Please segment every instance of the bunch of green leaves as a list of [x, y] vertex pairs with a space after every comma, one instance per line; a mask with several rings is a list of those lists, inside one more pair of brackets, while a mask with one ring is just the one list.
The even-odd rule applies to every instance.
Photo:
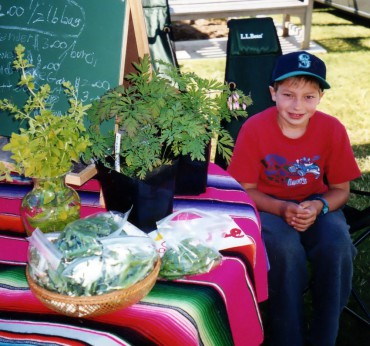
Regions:
[[[29, 264], [30, 274], [37, 284], [50, 291], [71, 296], [91, 296], [104, 294], [129, 287], [147, 277], [152, 271], [159, 258], [153, 240], [144, 233], [121, 231], [126, 219], [116, 214], [106, 213], [99, 213], [93, 216], [84, 219], [80, 219], [68, 224], [61, 232], [44, 236], [41, 232], [36, 231], [31, 235], [29, 253]], [[39, 251], [46, 246], [49, 248], [49, 252]]]
[[[10, 157], [16, 162], [12, 170], [29, 177], [36, 177], [43, 178], [59, 176], [66, 173], [71, 169], [73, 162], [78, 162], [81, 155], [91, 144], [83, 122], [85, 114], [90, 105], [84, 105], [77, 98], [76, 92], [70, 82], [63, 82], [64, 92], [68, 99], [70, 106], [65, 115], [60, 116], [53, 114], [48, 103], [51, 93], [50, 85], [45, 84], [37, 88], [34, 82], [34, 76], [28, 71], [32, 66], [25, 57], [25, 47], [19, 44], [15, 49], [16, 57], [13, 64], [15, 69], [20, 70], [20, 79], [18, 86], [26, 91], [29, 95], [22, 109], [7, 99], [0, 100], [0, 108], [14, 115], [16, 119], [27, 125], [20, 129], [20, 134], [12, 133], [9, 143], [4, 146], [3, 150], [10, 151], [14, 154]], [[5, 179], [11, 180], [8, 168], [3, 165], [0, 169], [0, 180]]]
[[[234, 143], [232, 138], [228, 131], [223, 128], [222, 122], [230, 122], [232, 118], [247, 117], [246, 107], [251, 105], [252, 101], [249, 95], [244, 95], [242, 91], [238, 90], [231, 91], [228, 85], [217, 81], [213, 79], [202, 78], [193, 72], [181, 73], [171, 65], [163, 63], [163, 76], [167, 75], [179, 92], [181, 106], [181, 110], [175, 114], [174, 121], [184, 125], [184, 130], [179, 126], [180, 133], [172, 143], [171, 150], [176, 154], [190, 154], [192, 159], [205, 160], [204, 153], [204, 146], [208, 144], [212, 138], [218, 137], [217, 145], [217, 149], [220, 155], [228, 162], [230, 160]], [[230, 107], [229, 99], [233, 95], [238, 95], [240, 107]], [[185, 131], [186, 137], [181, 136]]]
[[194, 275], [208, 272], [220, 263], [222, 258], [221, 254], [216, 250], [204, 244], [196, 238], [187, 238], [166, 250], [166, 251], [162, 258], [162, 262], [159, 276], [166, 279], [171, 280], [179, 279], [187, 275]]
[[[205, 160], [205, 147], [210, 143], [211, 139], [218, 136], [218, 152], [228, 161], [232, 155], [233, 140], [228, 132], [221, 126], [221, 121], [230, 121], [232, 117], [247, 116], [245, 109], [229, 109], [227, 101], [232, 92], [225, 84], [212, 80], [201, 78], [193, 73], [180, 73], [177, 68], [169, 64], [160, 62], [159, 72], [152, 72], [150, 58], [146, 56], [138, 63], [133, 63], [136, 72], [129, 74], [125, 77], [128, 86], [119, 86], [109, 91], [93, 104], [88, 113], [90, 124], [89, 135], [94, 144], [85, 154], [86, 159], [94, 158], [103, 162], [109, 167], [107, 158], [114, 156], [114, 130], [107, 132], [102, 131], [101, 125], [113, 120], [116, 126], [115, 130], [121, 134], [120, 155], [122, 159], [121, 172], [126, 175], [142, 179], [146, 178], [147, 173], [164, 164], [170, 164], [171, 160], [181, 155], [189, 155], [194, 160]], [[240, 101], [247, 105], [251, 104], [251, 98], [240, 93]]]

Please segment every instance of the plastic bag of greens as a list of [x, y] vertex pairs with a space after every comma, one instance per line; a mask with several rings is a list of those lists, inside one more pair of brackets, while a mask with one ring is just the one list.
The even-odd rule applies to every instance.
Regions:
[[30, 243], [29, 250], [29, 264], [30, 274], [34, 281], [48, 290], [71, 296], [88, 296], [104, 294], [119, 289], [126, 288], [145, 278], [153, 269], [159, 257], [152, 239], [127, 221], [126, 215], [114, 212], [107, 212], [94, 215], [74, 222], [66, 226], [63, 232], [53, 235], [53, 238], [33, 234], [29, 239]]
[[138, 236], [125, 235], [109, 238], [101, 239], [102, 247], [102, 254], [98, 256], [80, 257], [75, 258], [60, 271], [60, 276], [63, 280], [63, 286], [58, 285], [58, 290], [64, 290], [65, 294], [81, 296], [82, 295], [97, 295], [129, 287], [146, 277], [153, 269], [158, 258], [153, 242], [148, 236]]
[[218, 250], [219, 243], [218, 238], [222, 238], [224, 233], [229, 226], [230, 218], [229, 217], [205, 213], [195, 209], [179, 210], [157, 223], [157, 229], [156, 234], [152, 233], [151, 235], [160, 246], [157, 248], [162, 257], [162, 264], [159, 276], [171, 280], [180, 278], [184, 276], [209, 272], [213, 268], [221, 262], [222, 257]]
[[185, 276], [194, 275], [208, 272], [220, 263], [222, 258], [221, 254], [216, 250], [208, 246], [200, 240], [194, 237], [180, 239], [176, 243], [172, 241], [170, 246], [164, 254], [162, 258], [162, 262], [159, 274], [160, 277], [169, 280], [179, 279]]
[[68, 224], [63, 230], [56, 244], [59, 249], [64, 252], [65, 259], [69, 260], [78, 257], [98, 256], [102, 254], [102, 245], [99, 238], [106, 237], [113, 237], [117, 235], [126, 234], [123, 229], [128, 217], [129, 212], [124, 214], [113, 211], [108, 212], [101, 212], [73, 222]]

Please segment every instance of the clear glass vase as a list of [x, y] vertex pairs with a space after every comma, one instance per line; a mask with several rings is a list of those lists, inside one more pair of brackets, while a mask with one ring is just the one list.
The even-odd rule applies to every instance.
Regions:
[[51, 178], [33, 178], [33, 189], [23, 197], [21, 208], [21, 217], [27, 233], [30, 236], [34, 230], [38, 228], [45, 233], [60, 231], [69, 223], [80, 218], [80, 211], [81, 203], [78, 193], [72, 188], [66, 185], [65, 180], [65, 175]]

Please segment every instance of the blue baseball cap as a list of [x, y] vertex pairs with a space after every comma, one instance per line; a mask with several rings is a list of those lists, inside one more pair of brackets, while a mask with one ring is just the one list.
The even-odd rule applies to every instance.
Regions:
[[281, 81], [287, 78], [295, 76], [307, 75], [315, 77], [318, 81], [322, 89], [329, 89], [330, 86], [326, 80], [326, 67], [324, 62], [316, 56], [309, 53], [305, 51], [299, 51], [297, 52], [290, 53], [280, 56], [277, 60], [272, 75], [272, 82]]

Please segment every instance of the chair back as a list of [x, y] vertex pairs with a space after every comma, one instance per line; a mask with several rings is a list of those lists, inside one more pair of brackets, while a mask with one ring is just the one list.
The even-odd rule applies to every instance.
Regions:
[[144, 15], [146, 24], [146, 28], [149, 44], [149, 48], [153, 66], [156, 71], [158, 67], [156, 61], [157, 60], [161, 60], [167, 63], [173, 64], [174, 66], [179, 67], [175, 51], [171, 20], [169, 11], [168, 0], [142, 0]]
[[[274, 22], [270, 17], [233, 19], [228, 21], [229, 34], [228, 34], [226, 63], [225, 82], [229, 84], [231, 88], [237, 88], [246, 94], [250, 94], [253, 104], [247, 108], [248, 116], [249, 117], [273, 105], [270, 94], [269, 89], [272, 71], [276, 60], [282, 53], [282, 51]], [[223, 127], [229, 131], [235, 141], [241, 127], [246, 120], [244, 117], [243, 119], [233, 119], [230, 123], [224, 122]], [[226, 164], [220, 156], [216, 155], [216, 163], [225, 168]]]

